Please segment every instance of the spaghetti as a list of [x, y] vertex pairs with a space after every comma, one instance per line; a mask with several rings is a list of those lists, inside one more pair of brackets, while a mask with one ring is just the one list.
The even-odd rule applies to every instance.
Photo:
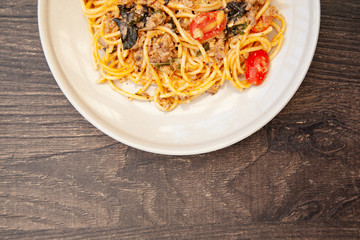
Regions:
[[[271, 4], [269, 0], [132, 0], [81, 0], [83, 12], [87, 18], [92, 39], [91, 44], [95, 68], [100, 70], [102, 77], [97, 81], [103, 83], [107, 82], [114, 90], [132, 100], [154, 101], [155, 105], [161, 110], [168, 111], [172, 110], [181, 103], [187, 103], [205, 93], [215, 94], [225, 81], [230, 81], [235, 88], [241, 91], [253, 85], [246, 76], [246, 61], [251, 53], [262, 50], [268, 54], [270, 61], [277, 55], [282, 45], [286, 24], [284, 19]], [[136, 88], [135, 92], [128, 91], [122, 86], [131, 81]], [[270, 34], [275, 36], [270, 39]]]

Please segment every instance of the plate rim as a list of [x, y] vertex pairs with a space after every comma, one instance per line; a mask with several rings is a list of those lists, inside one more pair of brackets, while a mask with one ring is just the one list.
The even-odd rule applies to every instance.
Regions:
[[60, 64], [51, 46], [49, 31], [44, 31], [44, 29], [48, 28], [45, 15], [47, 15], [45, 6], [50, 2], [46, 0], [38, 0], [37, 14], [38, 16], [38, 28], [41, 44], [47, 64], [57, 84], [65, 96], [71, 104], [85, 119], [102, 132], [115, 140], [132, 147], [147, 152], [166, 155], [194, 155], [208, 153], [228, 147], [252, 135], [265, 126], [275, 117], [279, 114], [290, 101], [298, 90], [306, 76], [313, 60], [318, 42], [320, 30], [321, 12], [321, 7], [320, 0], [312, 1], [315, 6], [314, 13], [317, 21], [314, 23], [314, 29], [316, 33], [313, 37], [311, 44], [308, 48], [308, 54], [305, 59], [302, 59], [303, 62], [301, 71], [301, 75], [297, 77], [296, 86], [287, 94], [287, 98], [279, 104], [277, 105], [276, 109], [269, 114], [260, 123], [245, 134], [240, 134], [236, 137], [233, 137], [226, 141], [215, 144], [209, 147], [199, 149], [181, 150], [158, 148], [150, 147], [129, 141], [114, 134], [109, 130], [102, 126], [101, 122], [100, 122], [86, 110], [85, 111], [86, 106], [82, 106], [81, 99], [72, 93], [70, 89], [60, 80], [66, 77], [59, 65]]

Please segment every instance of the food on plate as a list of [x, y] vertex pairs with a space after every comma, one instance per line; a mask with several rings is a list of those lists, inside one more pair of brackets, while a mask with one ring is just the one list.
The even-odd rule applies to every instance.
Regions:
[[[160, 110], [167, 111], [172, 110], [181, 103], [188, 103], [192, 100], [206, 93], [216, 94], [225, 81], [230, 81], [235, 88], [241, 91], [252, 86], [258, 86], [265, 80], [272, 60], [279, 52], [283, 42], [286, 25], [285, 20], [269, 0], [115, 0], [81, 0], [83, 13], [87, 18], [92, 39], [91, 44], [95, 68], [99, 69], [102, 76], [98, 81], [102, 83], [108, 82], [111, 88], [132, 100], [153, 101]], [[129, 82], [133, 89], [127, 90]]]

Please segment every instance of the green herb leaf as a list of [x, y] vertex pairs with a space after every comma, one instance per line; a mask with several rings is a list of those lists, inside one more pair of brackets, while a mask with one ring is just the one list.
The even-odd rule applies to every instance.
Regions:
[[[210, 43], [209, 42], [205, 42], [203, 45], [205, 51], [209, 51], [210, 49]], [[197, 56], [200, 56], [202, 54], [200, 50], [199, 49], [196, 53]]]
[[149, 63], [151, 64], [155, 67], [159, 67], [168, 65], [169, 66], [171, 64], [170, 61], [166, 61], [168, 62], [158, 63]]
[[204, 46], [205, 51], [209, 51], [210, 49], [210, 43], [208, 42], [206, 42], [203, 44], [203, 48]]
[[126, 50], [131, 48], [135, 45], [138, 38], [138, 32], [136, 26], [128, 24], [128, 23], [118, 18], [114, 18], [113, 20], [118, 26], [121, 34], [121, 38], [123, 45], [123, 49]]
[[234, 36], [240, 34], [240, 35], [244, 34], [244, 31], [242, 30], [245, 30], [247, 26], [247, 25], [246, 21], [245, 23], [234, 25], [230, 27], [227, 27], [226, 30], [226, 35], [228, 36], [232, 35]]
[[230, 22], [232, 20], [236, 21], [236, 20], [240, 18], [244, 15], [246, 11], [245, 9], [247, 5], [247, 3], [243, 2], [229, 2], [226, 7], [228, 11], [228, 22]]

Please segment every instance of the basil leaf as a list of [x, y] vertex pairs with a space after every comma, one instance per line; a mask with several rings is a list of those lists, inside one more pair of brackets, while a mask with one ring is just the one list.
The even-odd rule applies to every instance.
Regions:
[[209, 42], [205, 42], [203, 45], [205, 51], [209, 51], [210, 49], [210, 43]]
[[[205, 51], [209, 51], [210, 49], [210, 43], [209, 42], [205, 42], [203, 45]], [[202, 54], [200, 50], [199, 49], [196, 53], [197, 56], [200, 56]]]
[[118, 18], [114, 18], [113, 20], [118, 26], [121, 34], [121, 38], [123, 45], [123, 49], [126, 50], [131, 48], [135, 45], [138, 38], [138, 30], [136, 26], [128, 24], [128, 23]]
[[247, 26], [247, 25], [246, 21], [245, 23], [234, 25], [230, 27], [227, 27], [226, 30], [226, 34], [227, 36], [232, 35], [244, 34], [244, 31]]
[[245, 15], [246, 11], [245, 9], [247, 5], [247, 3], [243, 2], [229, 2], [226, 7], [228, 11], [228, 22], [232, 20], [236, 21], [236, 19], [238, 19]]

